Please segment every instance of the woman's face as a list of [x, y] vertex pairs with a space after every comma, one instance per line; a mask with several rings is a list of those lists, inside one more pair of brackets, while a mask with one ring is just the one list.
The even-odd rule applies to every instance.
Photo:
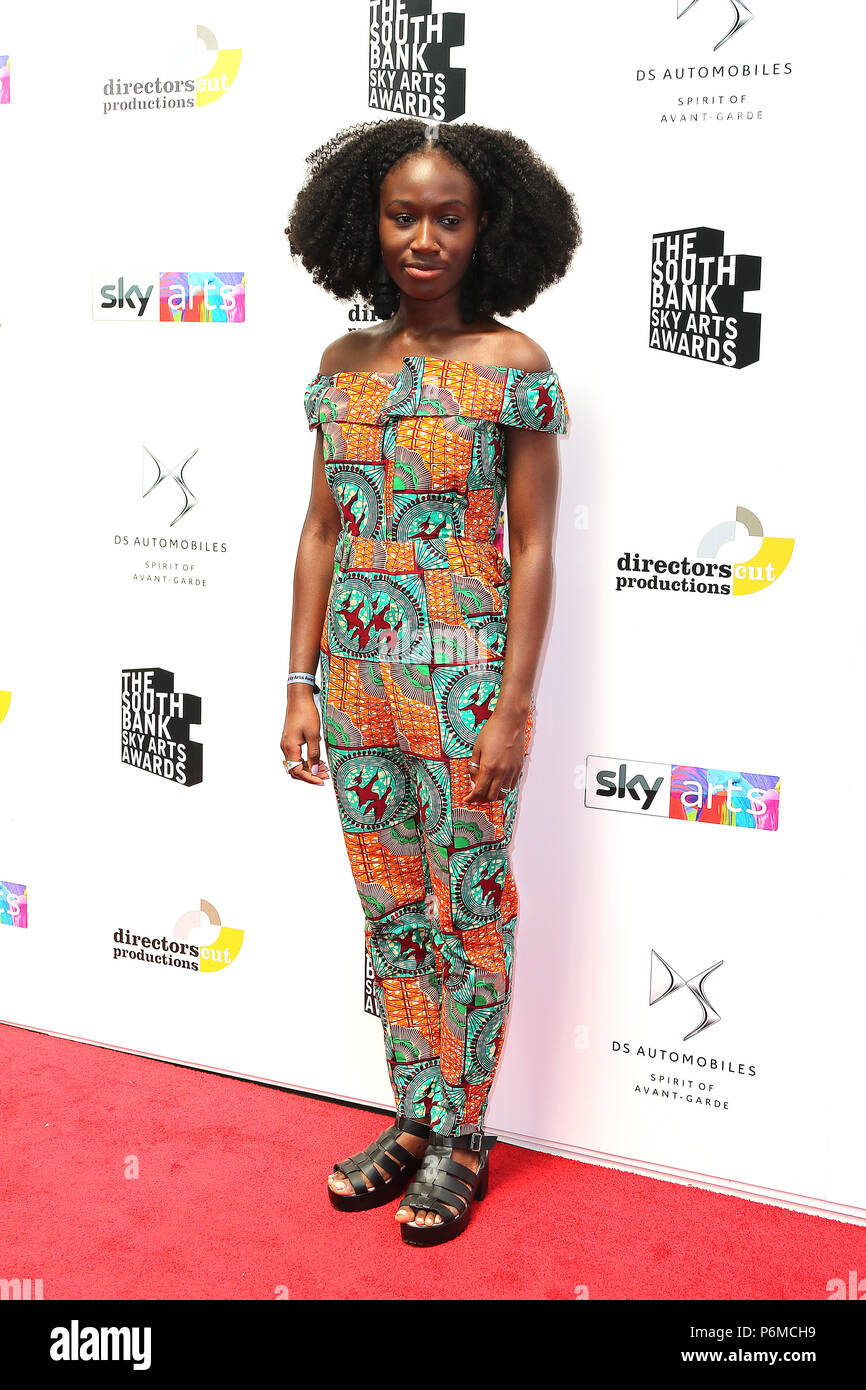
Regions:
[[403, 295], [416, 299], [437, 300], [459, 285], [470, 263], [478, 235], [486, 227], [487, 213], [481, 210], [479, 189], [467, 172], [441, 151], [433, 149], [408, 155], [388, 171], [380, 187], [379, 234], [385, 268]]

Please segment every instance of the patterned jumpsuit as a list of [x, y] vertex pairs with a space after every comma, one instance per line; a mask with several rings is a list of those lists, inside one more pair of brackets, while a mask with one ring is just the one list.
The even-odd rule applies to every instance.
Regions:
[[[557, 375], [412, 356], [399, 373], [345, 372], [314, 378], [304, 396], [309, 426], [322, 429], [327, 480], [343, 519], [320, 646], [322, 730], [350, 864], [366, 917], [365, 937], [397, 1114], [428, 1122], [443, 1135], [480, 1133], [503, 1039], [511, 988], [518, 897], [510, 862], [510, 846], [523, 770], [514, 789], [498, 800], [466, 804], [475, 739], [498, 701], [506, 639], [510, 566], [497, 543], [506, 483], [504, 425], [564, 434], [569, 419]], [[533, 695], [525, 726], [524, 757], [528, 750], [536, 709]]]

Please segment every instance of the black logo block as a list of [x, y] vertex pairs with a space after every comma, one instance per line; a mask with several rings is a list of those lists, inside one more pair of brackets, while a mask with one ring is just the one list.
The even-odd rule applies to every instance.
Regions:
[[658, 234], [653, 237], [650, 347], [718, 365], [741, 369], [759, 360], [761, 314], [743, 310], [744, 293], [761, 288], [761, 258], [753, 255], [724, 255], [724, 232], [707, 226]]
[[202, 783], [202, 743], [190, 740], [190, 725], [201, 723], [201, 697], [174, 691], [174, 674], [161, 668], [136, 668], [122, 670], [122, 761], [158, 776], [186, 786]]

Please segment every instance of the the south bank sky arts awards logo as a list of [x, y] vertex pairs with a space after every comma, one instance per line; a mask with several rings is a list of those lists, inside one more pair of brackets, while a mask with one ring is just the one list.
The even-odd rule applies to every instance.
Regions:
[[[772, 587], [786, 569], [791, 559], [795, 542], [793, 538], [765, 536], [761, 520], [749, 508], [737, 507], [734, 518], [722, 521], [708, 530], [697, 547], [696, 557], [682, 556], [656, 557], [629, 550], [623, 551], [616, 560], [615, 589], [617, 593], [638, 592], [735, 597], [755, 595]], [[750, 557], [742, 560], [719, 560], [719, 554], [730, 545], [742, 546], [747, 540], [749, 548], [756, 547]]]
[[[778, 21], [774, 27], [767, 13], [766, 0], [755, 0], [748, 5], [742, 0], [652, 0], [640, 8], [654, 45], [663, 46], [661, 53], [637, 67], [634, 74], [646, 117], [663, 127], [756, 127], [766, 119], [778, 90], [794, 74], [791, 58], [768, 52], [768, 45], [777, 41]], [[784, 19], [785, 6], [772, 5], [772, 17]]]
[[741, 369], [759, 361], [761, 314], [744, 309], [744, 294], [761, 288], [761, 257], [750, 255], [724, 253], [725, 232], [715, 228], [697, 227], [655, 234], [652, 239], [650, 328], [649, 345], [653, 349], [719, 366]]
[[465, 15], [461, 12], [434, 12], [432, 0], [369, 0], [369, 107], [379, 111], [433, 121], [452, 121], [464, 115], [466, 107], [466, 68], [452, 66], [452, 49], [463, 45], [465, 33]]
[[205, 71], [199, 74], [181, 71], [174, 62], [166, 64], [162, 71], [131, 76], [127, 73], [115, 74], [107, 78], [102, 89], [102, 115], [132, 112], [139, 114], [147, 111], [190, 110], [210, 105], [222, 98], [235, 81], [240, 67], [242, 52], [239, 48], [221, 49], [213, 32], [205, 25], [196, 25], [196, 39], [205, 46]]
[[121, 691], [122, 761], [131, 766], [186, 787], [200, 784], [203, 779], [203, 745], [191, 739], [189, 726], [201, 723], [201, 696], [174, 691], [174, 674], [161, 668], [132, 668], [123, 670]]
[[223, 925], [216, 907], [207, 900], [201, 900], [199, 909], [184, 913], [178, 920], [171, 934], [166, 936], [132, 933], [122, 927], [112, 932], [113, 959], [159, 965], [196, 974], [209, 974], [225, 969], [236, 960], [243, 943], [244, 931]]
[[207, 589], [215, 557], [225, 555], [229, 548], [228, 542], [201, 535], [201, 526], [193, 533], [188, 519], [201, 500], [193, 485], [199, 487], [195, 470], [201, 463], [199, 448], [169, 454], [144, 445], [141, 449], [141, 474], [138, 522], [146, 515], [157, 530], [146, 533], [133, 529], [113, 532], [114, 552], [121, 558], [125, 580], [136, 585], [152, 586], [154, 592], [171, 588], [189, 591]]

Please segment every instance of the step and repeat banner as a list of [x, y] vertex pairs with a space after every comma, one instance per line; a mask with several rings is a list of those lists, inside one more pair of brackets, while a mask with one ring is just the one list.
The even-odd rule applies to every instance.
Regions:
[[5, 5], [0, 16], [0, 368], [3, 426], [0, 483], [0, 1020], [339, 1098], [389, 1105], [382, 1036], [365, 970], [362, 918], [331, 790], [290, 782], [281, 755], [294, 559], [313, 471], [302, 397], [328, 341], [374, 320], [370, 307], [330, 300], [289, 257], [284, 227], [309, 152], [343, 126], [405, 114], [508, 128], [529, 141], [575, 194], [585, 234], [567, 278], [510, 321], [543, 345], [562, 380], [572, 424], [562, 442], [555, 593], [513, 855], [520, 901], [514, 1008], [488, 1118], [490, 1130], [533, 1147], [866, 1221], [860, 1083], [864, 949], [860, 886], [861, 814], [841, 775], [864, 763], [860, 405], [862, 289], [858, 252], [856, 98], [864, 49], [861, 7], [776, 0], [548, 0], [530, 10], [509, 0], [325, 0], [318, 4]]

